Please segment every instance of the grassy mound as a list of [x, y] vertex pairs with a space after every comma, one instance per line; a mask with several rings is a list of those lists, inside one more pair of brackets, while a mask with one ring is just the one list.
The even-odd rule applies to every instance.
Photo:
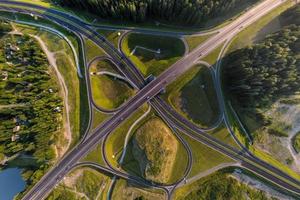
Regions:
[[117, 73], [111, 66], [112, 64], [107, 61], [102, 61], [96, 65], [91, 66], [90, 71], [90, 77], [93, 99], [98, 106], [107, 109], [114, 109], [120, 106], [132, 96], [135, 92], [126, 81], [121, 80], [109, 75], [103, 75], [105, 74], [100, 75], [95, 73], [102, 71], [108, 71], [113, 73]]
[[210, 71], [208, 68], [200, 65], [197, 65], [190, 70], [186, 75], [182, 76], [175, 87], [170, 93], [169, 100], [175, 108], [181, 112], [181, 114], [185, 116], [189, 119], [198, 124], [202, 126], [207, 127], [213, 124], [216, 120], [218, 116], [219, 112], [219, 108], [217, 98], [214, 87], [214, 85]]
[[157, 118], [152, 118], [141, 126], [137, 131], [133, 139], [133, 147], [132, 152], [135, 159], [139, 161], [140, 169], [144, 175], [145, 178], [151, 180], [158, 182], [167, 182], [170, 178], [173, 166], [175, 162], [175, 159], [178, 147], [178, 143], [176, 139], [173, 135], [171, 131], [162, 121]]
[[[180, 39], [174, 37], [160, 36], [142, 34], [132, 33], [127, 36], [123, 41], [122, 48], [124, 52], [136, 65], [145, 76], [152, 74], [156, 76], [158, 75], [167, 68], [174, 63], [183, 55], [185, 51], [185, 47], [183, 43]], [[160, 51], [160, 53], [152, 52], [153, 51]]]

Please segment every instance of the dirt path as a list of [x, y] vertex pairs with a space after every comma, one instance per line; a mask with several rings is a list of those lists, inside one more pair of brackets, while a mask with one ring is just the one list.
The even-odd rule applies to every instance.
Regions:
[[56, 62], [55, 53], [54, 53], [50, 51], [49, 50], [44, 42], [41, 38], [37, 36], [31, 35], [33, 37], [38, 41], [46, 55], [50, 65], [52, 66], [55, 71], [60, 84], [63, 89], [64, 103], [65, 110], [66, 116], [65, 130], [64, 133], [66, 140], [67, 138], [68, 143], [67, 145], [63, 147], [63, 151], [58, 153], [60, 154], [59, 157], [63, 155], [67, 150], [69, 147], [71, 143], [72, 137], [70, 125], [69, 115], [68, 94], [68, 89], [65, 83], [64, 79], [58, 69]]
[[11, 104], [7, 105], [0, 105], [0, 109], [12, 108], [19, 107], [24, 107], [27, 105], [23, 104]]

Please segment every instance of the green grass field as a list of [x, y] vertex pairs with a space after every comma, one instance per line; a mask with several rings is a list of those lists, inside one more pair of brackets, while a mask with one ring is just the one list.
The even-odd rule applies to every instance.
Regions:
[[[103, 71], [103, 69], [97, 70], [99, 69], [99, 65], [94, 66], [93, 64], [90, 69], [90, 76], [91, 86], [93, 99], [96, 104], [97, 105], [102, 108], [109, 109], [113, 109], [117, 108], [127, 101], [127, 100], [135, 94], [135, 90], [126, 82], [108, 75], [101, 75], [91, 74], [96, 72]], [[104, 63], [103, 67], [106, 68], [108, 67], [107, 62], [102, 62], [100, 63]]]
[[94, 129], [102, 123], [112, 115], [104, 113], [103, 113], [99, 111], [98, 111], [95, 109], [92, 110], [93, 120], [91, 125], [91, 129]]
[[94, 58], [98, 56], [102, 56], [106, 55], [105, 52], [92, 41], [88, 39], [86, 39], [84, 40], [85, 44], [85, 47], [87, 63], [88, 63], [94, 59]]
[[212, 125], [218, 119], [219, 111], [219, 107], [215, 90], [211, 72], [209, 68], [201, 65], [196, 65], [190, 69], [190, 70], [180, 77], [173, 83], [167, 89], [168, 100], [179, 112], [190, 120], [197, 124], [201, 125], [203, 127], [208, 127]]
[[[123, 41], [122, 45], [122, 49], [124, 52], [134, 63], [143, 74], [145, 76], [152, 74], [157, 76], [166, 69], [179, 59], [179, 58], [183, 56], [185, 49], [183, 42], [179, 39], [174, 37], [161, 36], [140, 34], [135, 33], [131, 33], [126, 36]], [[151, 52], [150, 51], [139, 48], [136, 49], [135, 54], [131, 55], [132, 51], [134, 50], [136, 46], [147, 48], [156, 51], [160, 49], [160, 54]]]
[[105, 60], [107, 59], [103, 60], [98, 60], [92, 63], [91, 67], [90, 65], [91, 70], [89, 71], [93, 72], [104, 71], [108, 71], [113, 73], [120, 74], [118, 71], [117, 67], [109, 60]]
[[129, 183], [126, 180], [122, 179], [118, 179], [113, 190], [111, 199], [116, 200], [142, 200], [147, 199], [164, 200], [166, 197], [165, 193], [161, 190], [157, 190], [143, 187]]
[[218, 152], [195, 140], [181, 133], [182, 136], [187, 142], [191, 148], [192, 152], [193, 159], [192, 168], [190, 174], [188, 175], [188, 179], [198, 174], [214, 167], [223, 163], [230, 163], [234, 161], [219, 152]]
[[82, 157], [81, 161], [91, 162], [94, 162], [103, 166], [105, 165], [105, 163], [102, 156], [102, 142], [100, 143], [91, 151], [83, 158]]
[[185, 36], [184, 38], [188, 44], [189, 48], [189, 50], [190, 52], [204, 42], [209, 38], [213, 36], [215, 34], [208, 34], [208, 35], [192, 36]]
[[221, 44], [220, 46], [215, 49], [203, 58], [201, 60], [206, 62], [210, 64], [211, 65], [215, 65], [218, 60], [219, 54], [220, 54], [222, 49], [224, 45], [225, 44]]
[[213, 130], [208, 132], [210, 134], [222, 142], [238, 149], [240, 148], [237, 143], [236, 143], [231, 135], [227, 129], [225, 125], [226, 124], [221, 124], [219, 127]]
[[110, 41], [117, 49], [118, 47], [118, 43], [120, 36], [118, 35], [120, 32], [120, 35], [124, 32], [122, 31], [107, 30], [103, 29], [99, 29], [96, 31], [106, 37], [106, 39]]

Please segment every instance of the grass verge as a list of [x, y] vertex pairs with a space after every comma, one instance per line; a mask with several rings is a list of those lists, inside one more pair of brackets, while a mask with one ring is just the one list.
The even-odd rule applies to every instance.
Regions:
[[[110, 75], [102, 74], [95, 74], [97, 73], [101, 71], [103, 71], [97, 69], [99, 65], [95, 66], [91, 66], [90, 71], [90, 79], [93, 99], [96, 105], [102, 108], [107, 109], [113, 109], [117, 108], [127, 101], [127, 100], [135, 94], [135, 90], [126, 82], [123, 80], [121, 80]], [[105, 67], [107, 67], [107, 62], [100, 61], [102, 62], [100, 63], [105, 63]]]
[[212, 76], [210, 69], [205, 66], [199, 65], [194, 65], [190, 70], [180, 77], [173, 83], [167, 87], [167, 92], [165, 95], [168, 99], [172, 106], [177, 110], [184, 116], [193, 122], [203, 127], [210, 127], [213, 123], [217, 121], [219, 114], [219, 107], [216, 94]]
[[207, 34], [207, 35], [191, 36], [185, 36], [184, 38], [188, 44], [189, 48], [189, 50], [190, 52], [204, 42], [209, 38], [213, 36], [215, 34]]
[[135, 33], [131, 33], [126, 36], [123, 41], [122, 46], [122, 50], [124, 51], [125, 55], [129, 57], [133, 63], [137, 66], [144, 76], [148, 76], [151, 74], [157, 76], [166, 69], [174, 63], [181, 57], [182, 57], [185, 51], [185, 47], [183, 43], [179, 38], [174, 37], [151, 35], [141, 34]]
[[190, 178], [198, 174], [214, 167], [223, 163], [225, 163], [234, 162], [231, 159], [216, 151], [197, 141], [193, 139], [182, 133], [181, 132], [181, 136], [186, 140], [192, 151], [192, 155], [193, 159], [192, 168], [190, 173], [187, 178]]

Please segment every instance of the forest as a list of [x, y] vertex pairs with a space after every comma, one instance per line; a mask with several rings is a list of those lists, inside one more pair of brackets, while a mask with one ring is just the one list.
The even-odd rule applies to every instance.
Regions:
[[292, 25], [276, 33], [269, 35], [265, 40], [258, 44], [238, 50], [228, 55], [224, 62], [225, 66], [224, 70], [225, 83], [227, 91], [244, 107], [264, 107], [275, 101], [284, 95], [289, 95], [294, 93], [299, 90], [300, 82], [300, 39], [300, 26]]
[[[63, 105], [61, 97], [59, 96], [57, 83], [51, 77], [48, 61], [44, 53], [37, 42], [28, 35], [21, 36], [17, 35], [3, 35], [0, 39], [0, 168], [10, 164], [21, 158], [30, 158], [30, 163], [20, 163], [24, 167], [23, 176], [29, 185], [35, 183], [45, 172], [56, 156], [53, 146], [56, 142], [62, 122], [62, 107]], [[1, 30], [8, 31], [7, 24], [2, 24]]]
[[[280, 30], [267, 36], [261, 41], [248, 47], [236, 50], [225, 57], [223, 63], [222, 73], [224, 89], [229, 96], [231, 101], [238, 105], [249, 115], [255, 116], [257, 121], [261, 122], [265, 126], [270, 123], [270, 119], [262, 113], [278, 100], [282, 101], [286, 98], [299, 93], [300, 79], [300, 6], [298, 5], [284, 12], [279, 18], [281, 22], [282, 26]], [[287, 136], [277, 131], [269, 131], [269, 133], [280, 136]]]
[[[143, 22], [149, 19], [163, 20], [171, 22], [176, 22], [176, 24], [189, 25], [198, 25], [217, 15], [219, 15], [244, 2], [246, 0], [62, 0], [58, 2], [63, 6], [67, 6], [79, 9], [83, 9], [92, 12], [102, 18], [111, 18], [123, 20], [130, 20], [136, 22]], [[250, 0], [255, 2], [258, 0]]]

